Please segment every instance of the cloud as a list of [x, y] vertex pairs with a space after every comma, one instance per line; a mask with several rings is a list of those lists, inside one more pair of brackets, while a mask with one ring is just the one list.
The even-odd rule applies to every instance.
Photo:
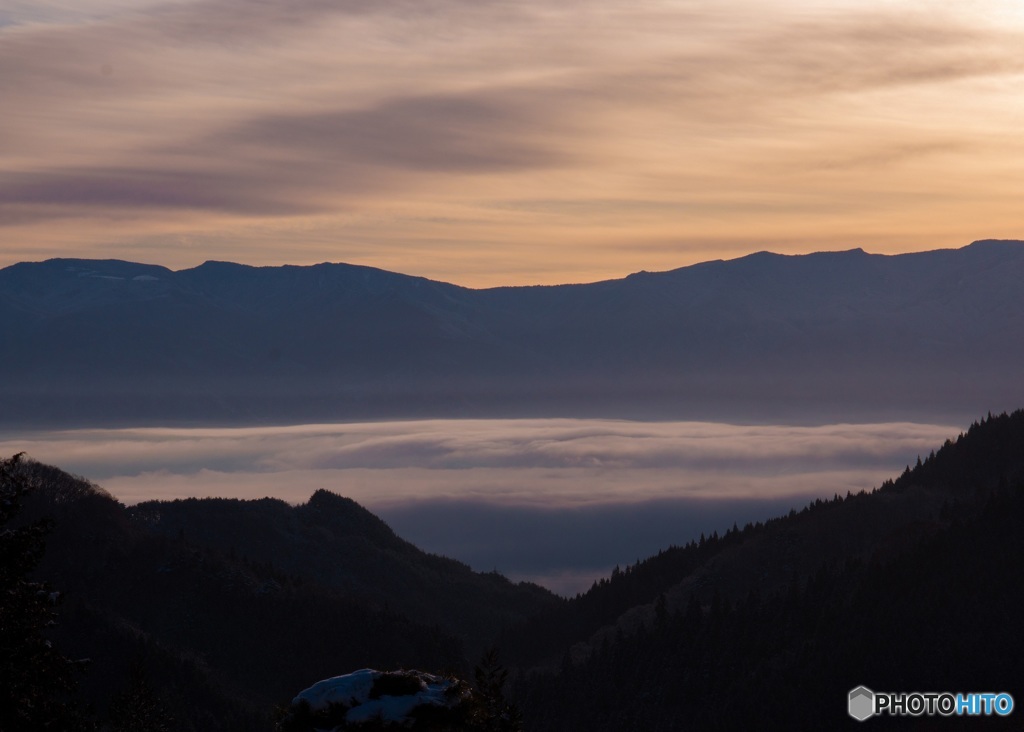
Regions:
[[5, 112], [0, 121], [0, 222], [20, 247], [43, 255], [108, 256], [131, 243], [189, 238], [196, 247], [167, 247], [160, 262], [174, 267], [195, 265], [197, 247], [210, 257], [281, 262], [283, 241], [293, 262], [355, 260], [458, 282], [511, 276], [538, 281], [576, 281], [672, 267], [704, 259], [717, 242], [748, 241], [745, 251], [778, 241], [790, 251], [842, 236], [849, 246], [912, 240], [952, 246], [978, 237], [964, 222], [982, 220], [999, 229], [1018, 220], [1002, 166], [1024, 153], [1017, 137], [1023, 17], [981, 12], [1006, 5], [987, 0], [965, 11], [925, 2], [812, 3], [802, 0], [624, 3], [617, 0], [555, 4], [537, 2], [212, 0], [133, 4], [116, 0], [84, 0], [71, 12], [58, 3], [16, 4], [0, 29], [0, 76]]
[[33, 457], [93, 479], [126, 503], [194, 496], [250, 499], [271, 496], [300, 504], [321, 487], [352, 498], [387, 520], [399, 535], [427, 550], [455, 557], [482, 571], [497, 569], [517, 579], [532, 579], [563, 593], [581, 591], [612, 568], [737, 523], [767, 519], [817, 498], [871, 489], [958, 433], [952, 426], [905, 423], [804, 426], [557, 419], [439, 420], [236, 428], [162, 428], [62, 431], [0, 440], [0, 455], [26, 451]]
[[837, 18], [797, 21], [766, 34], [741, 52], [734, 63], [723, 62], [714, 65], [731, 71], [739, 65], [755, 71], [755, 79], [795, 93], [843, 93], [898, 86], [932, 85], [974, 77], [1016, 74], [1024, 70], [1024, 62], [1009, 50], [1021, 42], [1021, 29], [988, 27], [941, 14], [928, 15], [873, 8]]
[[532, 505], [574, 505], [627, 502], [676, 496], [733, 497], [807, 494], [814, 485], [835, 484], [835, 491], [871, 487], [955, 433], [952, 427], [906, 423], [806, 427], [685, 422], [654, 423], [605, 420], [529, 419], [521, 420], [437, 420], [286, 427], [84, 430], [40, 434], [30, 439], [0, 442], [0, 452], [26, 451], [33, 456], [99, 480], [116, 493], [134, 480], [133, 497], [152, 490], [162, 496], [192, 489], [211, 495], [206, 483], [220, 489], [233, 480], [266, 492], [289, 485], [287, 499], [299, 501], [317, 488], [337, 484], [356, 499], [378, 505], [425, 496], [433, 498], [485, 498], [496, 502]]
[[411, 97], [388, 100], [373, 107], [351, 111], [318, 112], [305, 115], [275, 115], [249, 120], [234, 128], [223, 131], [206, 144], [224, 149], [235, 146], [256, 150], [275, 149], [287, 155], [334, 165], [349, 163], [431, 172], [493, 172], [550, 166], [565, 162], [566, 154], [528, 141], [530, 127], [536, 120], [522, 114], [519, 108], [497, 95], [477, 92], [472, 94]]
[[422, 501], [387, 507], [379, 513], [400, 536], [434, 552], [458, 557], [479, 571], [497, 570], [510, 578], [530, 580], [567, 595], [586, 590], [598, 578], [608, 576], [617, 564], [620, 568], [674, 545], [679, 546], [699, 538], [700, 534], [725, 533], [730, 527], [785, 514], [791, 508], [805, 503], [802, 499], [772, 497], [759, 499], [727, 500], [660, 499], [613, 506], [600, 505], [558, 510], [541, 507], [508, 507], [468, 501]]
[[15, 211], [21, 211], [24, 219], [33, 215], [40, 219], [53, 215], [52, 207], [72, 207], [95, 214], [98, 210], [130, 211], [137, 209], [171, 209], [211, 210], [260, 215], [293, 215], [314, 210], [311, 206], [296, 200], [297, 196], [275, 196], [242, 172], [195, 170], [191, 171], [147, 170], [93, 166], [85, 169], [46, 173], [13, 174], [0, 181], [0, 205], [8, 205]]

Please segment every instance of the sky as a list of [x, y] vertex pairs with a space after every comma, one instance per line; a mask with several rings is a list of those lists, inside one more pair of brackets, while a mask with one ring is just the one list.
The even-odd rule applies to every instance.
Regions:
[[0, 266], [53, 257], [112, 257], [185, 268], [213, 258], [259, 265], [343, 260], [473, 286], [591, 281], [767, 250], [792, 253], [860, 247], [879, 254], [961, 246], [981, 238], [1022, 238], [1019, 198], [1024, 178], [1024, 5], [1018, 0], [564, 0], [165, 0], [0, 0]]
[[611, 571], [698, 536], [781, 515], [812, 500], [873, 489], [960, 432], [955, 426], [917, 423], [834, 424], [817, 426], [743, 425], [702, 422], [643, 422], [591, 419], [524, 419], [516, 420], [435, 420], [234, 428], [139, 428], [0, 434], [0, 456], [24, 451], [34, 458], [91, 479], [125, 503], [186, 497], [275, 498], [302, 504], [319, 488], [350, 497], [386, 520], [399, 535], [422, 549], [463, 560], [479, 571], [497, 570], [515, 579], [530, 579], [567, 595], [584, 590]]

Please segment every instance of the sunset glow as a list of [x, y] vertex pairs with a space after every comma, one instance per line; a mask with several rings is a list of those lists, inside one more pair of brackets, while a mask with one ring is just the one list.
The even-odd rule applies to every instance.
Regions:
[[360, 2], [209, 0], [154, 2], [6, 2], [0, 12], [0, 265], [59, 256], [122, 258], [183, 268], [216, 258], [261, 265], [345, 260], [475, 286], [590, 281], [767, 249], [787, 253], [860, 247], [879, 254], [960, 246], [979, 238], [1021, 238], [1020, 192], [1024, 190], [1024, 16], [1017, 1], [983, 0], [966, 5], [933, 1], [683, 0], [500, 3], [445, 0]]

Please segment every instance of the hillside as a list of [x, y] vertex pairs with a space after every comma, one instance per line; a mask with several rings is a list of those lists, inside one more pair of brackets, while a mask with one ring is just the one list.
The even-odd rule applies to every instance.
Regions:
[[1013, 367], [1024, 355], [1024, 242], [983, 241], [963, 248], [884, 257], [856, 250], [789, 257], [767, 253], [592, 284], [476, 290], [344, 263], [260, 268], [214, 261], [183, 271], [118, 261], [60, 260], [13, 265], [0, 271], [0, 316], [9, 325], [0, 348], [0, 421], [22, 427], [111, 424], [339, 420], [396, 416], [600, 416], [720, 419], [730, 417], [822, 420], [840, 412], [848, 419], [971, 418], [977, 410], [1024, 402], [1024, 389]]
[[40, 484], [22, 520], [48, 515], [56, 521], [37, 575], [64, 593], [59, 623], [54, 636], [60, 650], [73, 657], [89, 657], [92, 663], [82, 679], [84, 694], [103, 714], [112, 697], [129, 686], [133, 667], [141, 663], [178, 721], [178, 730], [270, 730], [272, 709], [315, 680], [358, 668], [428, 668], [466, 673], [501, 627], [561, 601], [538, 586], [513, 584], [499, 575], [475, 573], [461, 563], [424, 553], [395, 536], [380, 520], [351, 501], [322, 491], [297, 508], [276, 500], [152, 502], [128, 509], [87, 482], [50, 467], [29, 463], [28, 470]]
[[56, 520], [38, 576], [65, 593], [53, 639], [64, 654], [93, 659], [82, 681], [83, 695], [103, 714], [114, 695], [131, 684], [132, 668], [144, 668], [182, 730], [270, 730], [272, 709], [313, 682], [362, 668], [455, 671], [465, 676], [481, 649], [493, 640], [513, 672], [512, 694], [523, 710], [526, 731], [764, 728], [833, 729], [853, 722], [846, 714], [846, 692], [859, 685], [886, 691], [1007, 692], [1024, 699], [1020, 671], [1024, 637], [1018, 620], [1024, 588], [1024, 411], [986, 417], [877, 490], [817, 502], [789, 514], [662, 551], [595, 584], [588, 592], [566, 602], [532, 586], [472, 572], [457, 562], [424, 554], [395, 535], [384, 523], [348, 499], [321, 491], [300, 507], [271, 499], [150, 502], [128, 509], [86, 481], [35, 463], [27, 467], [40, 486], [22, 521], [47, 514]]
[[543, 664], [520, 680], [517, 692], [533, 730], [730, 729], [771, 726], [792, 729], [834, 728], [854, 721], [846, 716], [845, 693], [861, 684], [877, 690], [1007, 691], [1020, 699], [1020, 660], [1024, 637], [1016, 618], [1024, 596], [1024, 410], [980, 421], [920, 464], [872, 492], [820, 501], [790, 515], [668, 550], [601, 582], [586, 594], [539, 616], [504, 638], [505, 646], [525, 654], [525, 665]]
[[394, 534], [384, 522], [352, 500], [320, 489], [304, 504], [293, 507], [275, 498], [252, 501], [217, 499], [195, 499], [142, 503], [127, 509], [128, 516], [154, 534], [180, 540], [259, 565], [272, 567], [274, 571], [315, 583], [374, 608], [385, 608], [463, 639], [468, 657], [476, 658], [502, 627], [559, 602], [549, 591], [527, 583], [514, 584], [499, 574], [475, 572], [461, 562], [423, 552]]

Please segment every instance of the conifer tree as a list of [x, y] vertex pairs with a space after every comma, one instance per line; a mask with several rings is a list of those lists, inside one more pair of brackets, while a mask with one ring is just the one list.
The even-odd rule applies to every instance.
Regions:
[[504, 692], [509, 672], [499, 662], [497, 649], [492, 647], [485, 654], [473, 671], [478, 691], [482, 700], [483, 712], [476, 728], [488, 732], [519, 732], [522, 728], [522, 717], [518, 708], [506, 700]]
[[89, 728], [88, 722], [68, 700], [75, 686], [74, 673], [84, 663], [72, 661], [60, 654], [46, 637], [45, 630], [56, 624], [59, 593], [30, 577], [41, 558], [51, 521], [42, 520], [22, 525], [15, 524], [23, 499], [35, 487], [25, 474], [20, 454], [0, 462], [0, 680], [0, 729], [15, 732], [34, 730], [65, 730], [78, 732]]

